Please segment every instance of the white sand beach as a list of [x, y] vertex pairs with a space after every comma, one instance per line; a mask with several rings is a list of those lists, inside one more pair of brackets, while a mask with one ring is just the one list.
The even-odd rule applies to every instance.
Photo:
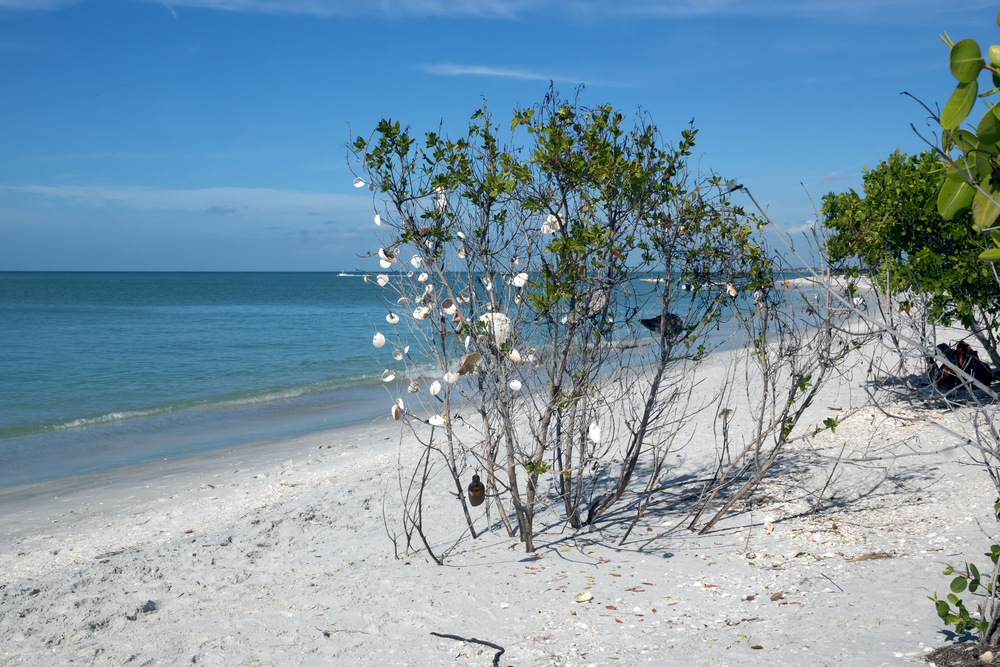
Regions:
[[[562, 524], [554, 506], [539, 519], [545, 525], [530, 555], [498, 525], [475, 540], [467, 538], [451, 480], [440, 474], [431, 484], [425, 519], [438, 551], [450, 549], [444, 566], [436, 566], [421, 553], [396, 556], [383, 521], [383, 510], [391, 527], [398, 504], [397, 465], [415, 454], [415, 443], [388, 417], [368, 425], [0, 491], [0, 665], [491, 665], [496, 649], [431, 633], [476, 639], [503, 647], [499, 665], [902, 665], [919, 663], [927, 651], [950, 640], [927, 595], [948, 590], [943, 567], [981, 561], [996, 528], [990, 517], [995, 491], [986, 474], [959, 449], [930, 453], [956, 444], [927, 422], [901, 427], [864, 407], [836, 429], [796, 442], [777, 476], [706, 536], [672, 528], [681, 518], [670, 503], [656, 503], [622, 547], [616, 544], [632, 516], [626, 509], [601, 519], [598, 532], [575, 531]], [[711, 414], [691, 426], [697, 436], [679, 454], [674, 475], [698, 474], [714, 455]], [[812, 409], [812, 422], [863, 404], [863, 395], [844, 382], [830, 386]], [[812, 507], [842, 446], [847, 457], [903, 451], [911, 456], [837, 468], [818, 511]], [[705, 373], [722, 373], [725, 359], [710, 361]], [[928, 420], [956, 420], [955, 414], [927, 413]], [[591, 592], [592, 600], [576, 604], [574, 594]], [[489, 528], [480, 513], [477, 528]]]

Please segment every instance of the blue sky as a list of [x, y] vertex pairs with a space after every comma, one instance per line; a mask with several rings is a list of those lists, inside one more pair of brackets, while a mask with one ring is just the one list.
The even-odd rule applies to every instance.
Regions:
[[942, 106], [953, 87], [939, 33], [976, 38], [984, 48], [1000, 40], [995, 6], [985, 2], [924, 0], [621, 0], [613, 2], [498, 0], [380, 0], [366, 3], [341, 0], [0, 0], [0, 270], [245, 270], [322, 271], [376, 267], [358, 256], [375, 244], [371, 197], [352, 187], [345, 146], [351, 132], [367, 134], [382, 116], [400, 120], [420, 133], [443, 125], [457, 132], [485, 97], [496, 118], [541, 100], [551, 80], [565, 96], [584, 83], [583, 104], [611, 103], [625, 112], [645, 109], [671, 141], [693, 117], [700, 131], [696, 158], [703, 167], [744, 182], [782, 230], [801, 230], [815, 215], [805, 187], [818, 204], [824, 193], [859, 187], [862, 166], [872, 166], [897, 148], [912, 153], [923, 148], [909, 124], [928, 130], [923, 111], [901, 91]]

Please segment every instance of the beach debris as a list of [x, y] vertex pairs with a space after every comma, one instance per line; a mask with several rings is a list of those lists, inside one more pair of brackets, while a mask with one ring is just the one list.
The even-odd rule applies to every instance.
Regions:
[[524, 287], [528, 279], [528, 274], [523, 272], [516, 275], [512, 280], [511, 284], [515, 287], [520, 288]]
[[426, 282], [429, 278], [429, 274], [425, 273], [427, 272], [421, 272], [417, 278], [418, 281], [422, 283]]
[[584, 591], [574, 595], [573, 598], [574, 602], [580, 603], [590, 601], [593, 596], [589, 591]]
[[503, 345], [509, 340], [511, 332], [511, 324], [509, 319], [504, 313], [487, 313], [478, 318], [486, 324], [485, 330], [487, 334], [493, 338], [493, 342], [499, 347]]
[[457, 372], [461, 376], [475, 371], [478, 367], [481, 361], [481, 355], [477, 352], [473, 352], [464, 356]]
[[510, 381], [509, 386], [512, 391], [519, 391], [522, 387], [522, 386], [521, 382], [515, 379], [515, 380]]
[[471, 482], [468, 487], [469, 498], [472, 506], [479, 506], [485, 501], [485, 487], [482, 483], [478, 474], [474, 474]]
[[781, 600], [784, 596], [784, 592], [778, 592], [771, 595], [770, 598], [771, 601], [777, 601]]
[[407, 388], [408, 393], [419, 393], [419, 384], [415, 381], [411, 381]]
[[428, 420], [430, 425], [435, 426], [439, 426], [444, 425], [446, 421], [444, 417], [440, 415], [433, 415]]
[[353, 182], [354, 187], [358, 188], [362, 187], [367, 183], [360, 177], [355, 177], [354, 181]]
[[451, 371], [444, 374], [443, 378], [444, 382], [451, 384], [458, 382], [461, 376], [458, 372]]
[[396, 377], [394, 372], [390, 369], [386, 369], [382, 374], [381, 378], [383, 382], [392, 382]]
[[390, 263], [397, 263], [398, 261], [394, 251], [390, 248], [380, 248], [378, 252], [379, 257], [383, 260]]
[[384, 335], [379, 332], [376, 332], [373, 337], [373, 344], [376, 348], [380, 348], [384, 346], [386, 341]]
[[600, 444], [602, 434], [599, 425], [595, 422], [590, 425], [588, 431], [588, 436], [591, 441], [595, 444]]
[[385, 274], [378, 274], [376, 278], [376, 282], [383, 287], [388, 284], [389, 280], [389, 276]]
[[399, 421], [403, 413], [399, 405], [394, 404], [391, 409], [391, 415], [395, 421]]
[[379, 214], [374, 215], [374, 222], [376, 226], [381, 226], [381, 219]]
[[392, 325], [398, 323], [399, 317], [395, 314], [391, 312], [385, 317], [387, 322]]
[[437, 381], [433, 381], [429, 386], [429, 391], [431, 395], [437, 395], [441, 390], [441, 384]]
[[392, 355], [394, 359], [398, 361], [402, 360], [403, 356], [403, 353], [399, 350], [398, 349], [393, 351]]
[[508, 356], [511, 361], [515, 364], [520, 364], [522, 360], [520, 353], [516, 349], [512, 349]]

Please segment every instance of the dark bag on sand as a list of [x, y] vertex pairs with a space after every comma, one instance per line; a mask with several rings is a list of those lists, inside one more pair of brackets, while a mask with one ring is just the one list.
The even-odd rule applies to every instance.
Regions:
[[[959, 341], [954, 348], [942, 343], [937, 346], [943, 355], [952, 363], [987, 387], [992, 383], [993, 375], [989, 367], [981, 361], [976, 351], [964, 341]], [[947, 389], [959, 384], [960, 379], [952, 369], [944, 364], [940, 365], [933, 364], [930, 375], [932, 380], [938, 387]]]

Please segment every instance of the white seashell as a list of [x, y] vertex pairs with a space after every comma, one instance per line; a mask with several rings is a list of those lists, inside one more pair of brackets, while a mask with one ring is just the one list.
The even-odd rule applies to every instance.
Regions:
[[402, 360], [403, 356], [402, 352], [398, 350], [394, 350], [392, 354], [393, 358], [398, 361]]
[[373, 337], [373, 345], [377, 348], [383, 347], [386, 341], [385, 337], [379, 332], [376, 332]]
[[379, 214], [374, 215], [374, 222], [376, 226], [381, 226], [381, 219]]
[[519, 288], [524, 287], [528, 279], [528, 273], [519, 273], [512, 281], [513, 286]]
[[360, 177], [356, 177], [353, 182], [354, 187], [359, 188], [365, 185], [366, 184], [364, 180]]
[[418, 320], [423, 320], [427, 318], [430, 313], [430, 308], [423, 306], [421, 306], [414, 310], [413, 317]]
[[458, 249], [457, 254], [458, 258], [463, 259], [466, 257], [466, 252], [465, 248], [462, 248]]
[[436, 200], [437, 207], [442, 211], [447, 205], [447, 197], [443, 187], [434, 188], [436, 193], [438, 193]]
[[488, 335], [492, 336], [496, 345], [501, 346], [509, 340], [511, 331], [511, 326], [509, 318], [504, 313], [487, 313], [478, 318], [486, 324], [485, 330]]
[[380, 266], [385, 269], [391, 267], [392, 263], [386, 260], [382, 259], [380, 259]]
[[411, 258], [410, 263], [414, 268], [418, 268], [420, 266], [422, 262], [422, 258], [418, 256], [415, 256]]
[[402, 409], [397, 405], [393, 405], [391, 409], [391, 415], [393, 419], [399, 421], [402, 415]]
[[379, 285], [384, 287], [389, 281], [389, 276], [385, 274], [378, 274], [376, 280]]
[[444, 374], [443, 379], [446, 383], [452, 384], [456, 382], [460, 379], [460, 374], [456, 372], [452, 371]]
[[436, 396], [441, 390], [441, 384], [437, 381], [435, 381], [430, 384], [429, 389], [430, 394]]
[[482, 281], [484, 286], [487, 291], [492, 291], [493, 287], [493, 282], [488, 278], [484, 278]]
[[413, 273], [412, 271], [408, 271], [406, 275], [407, 275], [408, 278], [412, 278], [414, 274]]
[[519, 391], [522, 387], [522, 385], [520, 381], [516, 380], [512, 380], [509, 384], [510, 389], [514, 391]]
[[429, 418], [429, 423], [433, 426], [440, 426], [445, 424], [445, 420], [443, 416], [439, 415], [434, 415]]
[[584, 591], [574, 595], [573, 598], [574, 602], [582, 603], [591, 600], [593, 596], [589, 591]]
[[369, 281], [368, 276], [363, 276], [363, 279], [365, 283], [369, 283]]
[[433, 284], [430, 284], [426, 285], [424, 290], [425, 294], [432, 293], [434, 290], [434, 286]]
[[419, 391], [419, 384], [415, 381], [411, 381], [407, 389], [408, 393], [418, 393]]
[[592, 423], [588, 430], [588, 436], [591, 441], [595, 444], [600, 444], [601, 436], [601, 429], [596, 423]]
[[427, 281], [429, 277], [428, 273], [423, 272], [418, 276], [417, 280], [422, 283]]
[[386, 252], [384, 248], [379, 248], [378, 254], [381, 259], [386, 261], [390, 263], [395, 263], [399, 260], [390, 252]]
[[399, 318], [395, 313], [390, 312], [386, 317], [387, 322], [392, 325], [398, 323]]
[[430, 250], [433, 250], [435, 245], [434, 241], [429, 240], [425, 242], [425, 246]]
[[546, 218], [545, 221], [540, 229], [541, 233], [550, 234], [557, 232], [561, 226], [561, 221], [559, 217], [550, 213]]
[[457, 234], [456, 234], [459, 239], [463, 239], [463, 241], [466, 237], [465, 233], [461, 231], [458, 231]]
[[401, 410], [405, 409], [404, 403], [402, 399], [403, 398], [397, 398], [396, 403]]
[[396, 378], [395, 374], [392, 370], [386, 369], [382, 374], [381, 378], [383, 382], [391, 382]]
[[464, 342], [464, 347], [466, 351], [468, 351], [470, 347], [471, 340], [471, 336], [466, 336]]
[[407, 303], [411, 300], [409, 298], [404, 296], [397, 299], [397, 304], [402, 304]]
[[521, 363], [522, 359], [521, 355], [516, 349], [512, 349], [508, 356], [513, 363], [517, 364]]
[[450, 315], [454, 315], [457, 311], [457, 307], [454, 302], [452, 298], [445, 298], [441, 303], [441, 308], [444, 313]]
[[408, 352], [410, 348], [409, 346], [405, 346], [403, 352], [404, 354], [408, 354]]

